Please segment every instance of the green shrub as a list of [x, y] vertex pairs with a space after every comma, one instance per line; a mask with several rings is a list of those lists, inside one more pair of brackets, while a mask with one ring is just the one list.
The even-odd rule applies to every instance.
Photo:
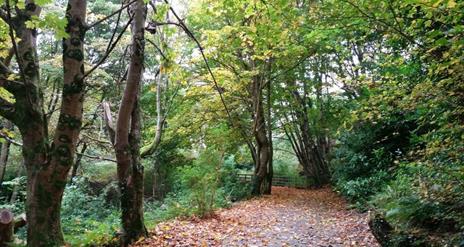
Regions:
[[347, 197], [350, 201], [363, 208], [372, 196], [385, 188], [393, 177], [398, 163], [409, 150], [409, 129], [413, 127], [406, 123], [402, 125], [385, 120], [384, 122], [379, 122], [375, 124], [367, 123], [358, 123], [352, 130], [343, 132], [340, 136], [339, 142], [332, 153], [331, 165], [332, 177], [336, 189], [343, 195]]
[[[115, 235], [119, 227], [119, 217], [120, 213], [112, 198], [108, 202], [108, 193], [102, 193], [98, 196], [94, 196], [88, 180], [82, 177], [75, 179], [72, 185], [67, 186], [63, 197], [61, 213], [63, 232], [66, 240], [73, 246], [100, 246], [115, 240]], [[104, 189], [103, 192], [107, 192], [114, 189], [110, 184], [111, 189]]]
[[196, 215], [202, 217], [210, 215], [216, 207], [228, 207], [233, 201], [237, 201], [250, 196], [250, 185], [245, 182], [241, 182], [238, 178], [238, 174], [240, 170], [234, 160], [234, 156], [229, 156], [224, 162], [222, 155], [213, 149], [207, 149], [200, 153], [199, 157], [190, 165], [181, 166], [177, 167], [175, 178], [170, 186], [174, 189], [166, 196], [162, 202], [156, 201], [151, 201], [146, 204], [145, 217], [150, 224], [164, 220], [180, 216], [189, 216]]
[[[24, 204], [26, 197], [26, 185], [27, 181], [25, 176], [21, 176], [13, 179], [9, 181], [4, 181], [2, 184], [2, 189], [0, 193], [0, 208], [10, 209], [16, 215], [18, 215], [25, 212]], [[14, 202], [11, 202], [12, 193], [16, 193], [15, 200]], [[16, 191], [14, 191], [16, 187]]]
[[377, 192], [381, 190], [386, 184], [386, 182], [390, 180], [390, 175], [385, 171], [381, 171], [374, 173], [368, 177], [362, 177], [352, 180], [341, 180], [337, 181], [336, 186], [339, 192], [341, 193], [358, 207], [358, 208], [363, 209], [365, 204], [369, 199], [373, 195]]
[[240, 168], [243, 166], [236, 163], [233, 154], [225, 160], [223, 165], [220, 171], [220, 186], [218, 198], [218, 202], [219, 206], [224, 207], [229, 205], [229, 202], [233, 202], [248, 198], [251, 196], [251, 187], [250, 183], [240, 181], [237, 175], [241, 172]]
[[117, 169], [114, 163], [105, 161], [101, 161], [103, 162], [91, 163], [83, 163], [82, 166], [83, 176], [94, 183], [98, 183], [106, 185], [113, 181], [116, 181], [117, 179], [116, 171]]
[[[414, 232], [415, 236], [421, 236], [423, 240], [433, 245], [446, 245], [453, 246], [464, 240], [462, 234], [464, 227], [464, 214], [462, 210], [462, 205], [464, 205], [464, 189], [455, 178], [453, 172], [443, 168], [438, 171], [436, 166], [427, 166], [423, 164], [415, 163], [404, 163], [399, 170], [395, 178], [383, 191], [375, 196], [371, 203], [373, 208], [383, 213], [388, 221], [396, 227], [397, 235], [396, 243], [400, 243], [409, 232]], [[444, 233], [448, 234], [447, 239], [437, 243], [431, 236]]]
[[[118, 238], [116, 233], [118, 232], [120, 225], [120, 211], [112, 211], [110, 214], [98, 219], [92, 217], [82, 218], [78, 220], [74, 220], [72, 223], [63, 221], [64, 225], [67, 225], [67, 231], [64, 231], [65, 236], [65, 240], [72, 246], [115, 246], [118, 242]], [[72, 228], [69, 226], [73, 224]]]
[[193, 212], [201, 217], [211, 214], [214, 209], [217, 195], [217, 191], [220, 184], [220, 170], [223, 162], [223, 158], [218, 152], [211, 149], [205, 149], [200, 155], [197, 160], [194, 161], [193, 165], [181, 167], [178, 171], [178, 175], [180, 187], [183, 192], [188, 194], [188, 197], [193, 207]]
[[429, 246], [456, 246], [463, 241], [464, 221], [464, 187], [462, 183], [464, 179], [462, 156], [462, 144], [452, 139], [454, 135], [450, 134], [443, 130], [437, 131], [431, 131], [432, 126], [428, 125], [420, 126], [404, 119], [408, 117], [387, 116], [375, 123], [357, 123], [352, 130], [343, 132], [335, 149], [332, 154], [331, 167], [335, 188], [358, 208], [365, 209], [369, 208], [384, 215], [386, 220], [394, 227], [394, 233], [391, 237], [393, 246], [418, 246], [422, 244]]

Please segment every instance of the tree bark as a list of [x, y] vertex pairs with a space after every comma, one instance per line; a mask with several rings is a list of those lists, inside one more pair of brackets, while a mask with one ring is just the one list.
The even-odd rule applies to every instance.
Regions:
[[268, 81], [267, 84], [267, 126], [267, 130], [269, 146], [269, 154], [270, 158], [268, 164], [268, 170], [267, 177], [268, 185], [264, 192], [264, 194], [271, 194], [272, 189], [273, 169], [273, 151], [272, 130], [272, 94], [271, 81]]
[[[7, 141], [1, 144], [0, 159], [0, 189], [1, 189], [5, 174], [8, 160], [9, 156], [10, 147], [11, 143]], [[5, 120], [4, 128], [8, 130], [12, 130], [13, 127], [11, 122], [7, 120]]]
[[147, 236], [147, 231], [144, 224], [143, 213], [143, 167], [140, 162], [140, 110], [139, 99], [141, 80], [143, 71], [144, 53], [144, 30], [146, 15], [146, 7], [143, 0], [139, 0], [129, 8], [133, 18], [131, 26], [132, 38], [132, 52], [128, 72], [126, 86], [119, 110], [118, 115], [115, 137], [115, 150], [117, 161], [117, 169], [119, 185], [121, 192], [122, 228], [121, 245], [126, 246], [141, 237]]
[[272, 159], [270, 150], [271, 148], [270, 143], [268, 139], [267, 132], [264, 110], [262, 92], [262, 77], [258, 76], [253, 78], [252, 89], [252, 97], [254, 114], [253, 129], [253, 133], [256, 143], [256, 156], [254, 176], [252, 187], [252, 195], [260, 195], [266, 192], [270, 193], [271, 189], [271, 182], [269, 179], [269, 170], [271, 159]]
[[41, 143], [41, 151], [30, 157], [25, 152], [28, 181], [28, 193], [26, 205], [28, 228], [28, 244], [32, 246], [60, 246], [64, 244], [63, 234], [61, 230], [60, 213], [62, 197], [68, 173], [73, 163], [75, 148], [81, 125], [83, 107], [84, 83], [82, 79], [84, 75], [83, 48], [85, 30], [86, 0], [69, 0], [66, 15], [68, 22], [66, 30], [70, 37], [63, 39], [63, 55], [64, 83], [62, 95], [62, 101], [59, 118], [52, 146], [47, 148], [48, 135], [44, 111], [40, 111], [42, 116], [41, 126], [43, 131], [37, 132], [35, 128], [26, 128], [23, 135], [23, 143], [25, 148]]

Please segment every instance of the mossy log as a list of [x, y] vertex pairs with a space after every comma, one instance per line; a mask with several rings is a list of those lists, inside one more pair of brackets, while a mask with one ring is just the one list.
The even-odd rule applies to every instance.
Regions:
[[381, 214], [375, 213], [373, 214], [369, 214], [369, 220], [368, 224], [370, 228], [372, 233], [381, 246], [388, 247], [386, 246], [391, 246], [391, 236], [393, 229], [393, 228], [385, 219]]

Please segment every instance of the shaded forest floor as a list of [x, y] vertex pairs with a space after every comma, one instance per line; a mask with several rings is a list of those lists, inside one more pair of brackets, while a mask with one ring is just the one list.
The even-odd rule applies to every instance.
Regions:
[[346, 203], [329, 188], [314, 190], [307, 190], [279, 187], [274, 187], [271, 195], [240, 202], [228, 209], [219, 210], [213, 218], [203, 219], [174, 220], [158, 224], [156, 228], [151, 232], [150, 238], [139, 241], [135, 246], [328, 246], [378, 246], [367, 225], [367, 215], [346, 209]]

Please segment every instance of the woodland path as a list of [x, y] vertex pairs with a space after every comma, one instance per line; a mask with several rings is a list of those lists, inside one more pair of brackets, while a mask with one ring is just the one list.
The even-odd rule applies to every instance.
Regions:
[[209, 219], [203, 219], [173, 220], [159, 224], [151, 233], [150, 238], [138, 242], [136, 246], [259, 246], [354, 246], [379, 246], [369, 230], [367, 223], [367, 215], [346, 209], [346, 203], [329, 188], [313, 190], [307, 190], [279, 187], [273, 187], [272, 195], [253, 199], [236, 203], [232, 208], [219, 210], [215, 216]]

